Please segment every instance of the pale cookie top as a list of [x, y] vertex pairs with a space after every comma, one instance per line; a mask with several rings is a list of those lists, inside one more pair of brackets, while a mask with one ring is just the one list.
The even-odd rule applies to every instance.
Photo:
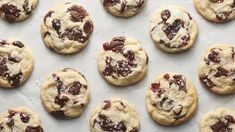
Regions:
[[177, 6], [166, 6], [157, 10], [153, 15], [150, 21], [150, 31], [152, 38], [159, 47], [164, 50], [170, 52], [174, 52], [181, 51], [187, 49], [192, 46], [194, 42], [197, 35], [197, 26], [194, 20], [190, 15], [184, 8]]
[[47, 110], [49, 112], [53, 115], [60, 118], [70, 118], [78, 116], [81, 114], [89, 99], [89, 93], [87, 81], [83, 75], [75, 70], [70, 68], [66, 68], [62, 70], [58, 70], [46, 77], [42, 84], [41, 89], [41, 96], [42, 102]]
[[31, 73], [33, 69], [34, 65], [34, 60], [31, 53], [30, 49], [24, 44], [20, 41], [16, 40], [0, 40], [0, 86], [3, 87], [9, 88], [12, 87], [16, 87], [21, 85], [27, 80]]
[[101, 1], [103, 5], [108, 11], [109, 12], [114, 15], [119, 16], [128, 17], [132, 16], [136, 14], [142, 9], [145, 4], [147, 0], [101, 0]]
[[208, 19], [217, 22], [225, 22], [235, 18], [235, 1], [233, 0], [194, 0], [195, 6], [196, 4], [197, 9], [200, 13], [201, 14]]
[[38, 1], [39, 0], [0, 0], [0, 16], [4, 18], [5, 19], [10, 22], [19, 21], [26, 19], [27, 17], [31, 15]]
[[137, 76], [141, 74], [145, 74], [147, 67], [148, 62], [148, 58], [147, 55], [142, 47], [142, 46], [138, 40], [128, 37], [114, 37], [112, 40], [103, 44], [103, 47], [99, 54], [98, 59], [98, 65], [99, 70], [101, 73], [106, 79], [112, 83], [121, 83], [125, 84], [129, 82], [134, 80], [135, 82], [139, 80], [136, 80]]
[[0, 131], [3, 132], [43, 132], [43, 128], [41, 127], [41, 123], [39, 118], [38, 115], [32, 112], [28, 108], [20, 107], [19, 108], [9, 109], [7, 112], [3, 113], [0, 117]]
[[100, 106], [92, 112], [90, 119], [91, 131], [94, 132], [102, 132], [106, 131], [113, 132], [138, 132], [139, 128], [139, 123], [140, 123], [138, 114], [136, 112], [133, 108], [133, 106], [126, 102], [120, 99], [112, 99], [110, 100], [105, 100], [101, 106]]
[[90, 16], [86, 10], [80, 5], [72, 3], [67, 3], [58, 6], [52, 9], [45, 15], [44, 20], [41, 26], [41, 34], [46, 45], [50, 48], [59, 53], [68, 54], [74, 53], [79, 51], [84, 48], [86, 44], [87, 44], [91, 33], [92, 33], [93, 29], [93, 23], [90, 18]]
[[207, 50], [204, 56], [199, 65], [199, 76], [204, 85], [209, 89], [214, 92], [220, 94], [230, 94], [235, 92], [235, 54], [234, 47], [231, 45], [222, 44], [220, 45], [214, 45], [207, 49]]
[[234, 132], [235, 130], [235, 111], [223, 108], [220, 108], [214, 111], [209, 112], [205, 115], [203, 117], [200, 124], [200, 131], [203, 132]]
[[179, 74], [171, 73], [167, 73], [159, 76], [153, 81], [149, 87], [146, 98], [148, 111], [155, 120], [157, 119], [160, 124], [169, 125], [175, 125], [179, 123], [179, 122], [183, 122], [185, 119], [190, 117], [194, 112], [197, 106], [197, 95], [196, 90], [191, 81], [184, 76]]

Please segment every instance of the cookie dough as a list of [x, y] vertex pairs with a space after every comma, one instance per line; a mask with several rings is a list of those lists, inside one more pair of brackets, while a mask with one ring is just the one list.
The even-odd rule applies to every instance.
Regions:
[[7, 40], [0, 40], [0, 87], [9, 88], [18, 87], [24, 84], [30, 76], [33, 70], [34, 66], [34, 59], [30, 50], [27, 45], [20, 41], [15, 39], [11, 39]]
[[219, 108], [219, 109], [209, 112], [205, 115], [203, 117], [200, 124], [200, 131], [203, 132], [234, 132], [235, 130], [235, 111], [233, 110], [228, 109], [224, 108]]
[[106, 11], [115, 16], [122, 17], [130, 17], [135, 15], [139, 13], [147, 2], [147, 0], [101, 0], [101, 2], [106, 10]]
[[193, 116], [197, 108], [198, 100], [197, 93], [195, 88], [191, 80], [180, 74], [172, 73], [166, 73], [156, 77], [156, 78], [150, 85], [147, 91], [146, 100], [148, 114], [158, 123], [162, 125], [169, 126], [177, 125], [187, 121]]
[[181, 52], [187, 50], [193, 46], [197, 37], [198, 32], [198, 28], [196, 23], [189, 13], [182, 7], [178, 6], [164, 6], [166, 7], [162, 7], [155, 12], [152, 17], [150, 21], [150, 33], [153, 40], [158, 47], [162, 50], [166, 52], [174, 53], [177, 52]]
[[194, 0], [194, 4], [198, 12], [206, 19], [214, 22], [221, 23], [229, 21], [233, 19], [235, 19], [235, 1], [233, 0]]
[[199, 65], [199, 77], [204, 86], [211, 91], [217, 94], [230, 94], [235, 93], [235, 53], [234, 46], [226, 44], [219, 44], [209, 47], [207, 50]]
[[54, 116], [58, 118], [62, 118], [67, 119], [77, 117], [82, 113], [88, 103], [89, 99], [89, 91], [87, 81], [83, 75], [77, 71], [71, 68], [66, 68], [62, 70], [58, 70], [51, 74], [46, 77], [42, 84], [41, 89], [41, 99], [42, 103], [48, 112], [52, 114]]
[[3, 113], [0, 117], [0, 131], [3, 132], [43, 132], [43, 128], [41, 126], [41, 122], [37, 114], [33, 113], [32, 111], [27, 108], [23, 107], [19, 107], [17, 108], [9, 109], [8, 111]]
[[73, 3], [66, 3], [55, 7], [48, 12], [45, 16], [43, 21], [41, 25], [41, 35], [44, 42], [47, 47], [53, 50], [58, 53], [65, 54], [70, 54], [78, 52], [82, 50], [87, 44], [90, 38], [90, 36], [93, 31], [93, 23], [88, 12], [84, 9], [81, 5]]
[[38, 2], [38, 0], [0, 0], [0, 17], [8, 21], [9, 22], [22, 21], [28, 18], [33, 12]]
[[90, 117], [90, 122], [91, 132], [137, 132], [139, 131], [140, 123], [139, 116], [137, 112], [135, 110], [132, 105], [127, 102], [117, 98], [113, 98], [115, 99], [105, 100], [102, 105], [96, 108], [92, 113]]
[[121, 36], [122, 37], [115, 37], [111, 40], [103, 44], [103, 47], [99, 54], [98, 59], [98, 67], [99, 71], [106, 80], [110, 83], [117, 86], [125, 86], [133, 84], [141, 80], [146, 74], [147, 73], [148, 57], [141, 45], [139, 41], [133, 38]]

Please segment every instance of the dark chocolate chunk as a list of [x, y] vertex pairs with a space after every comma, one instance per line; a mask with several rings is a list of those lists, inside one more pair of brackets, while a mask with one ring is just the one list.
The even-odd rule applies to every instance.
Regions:
[[59, 105], [61, 108], [64, 107], [69, 100], [69, 98], [65, 96], [59, 97], [61, 96], [56, 96], [54, 100], [54, 103]]
[[218, 67], [217, 70], [216, 74], [213, 76], [217, 77], [221, 77], [224, 76], [224, 77], [234, 74], [233, 72], [227, 71], [229, 70], [222, 68], [224, 67]]
[[159, 97], [161, 97], [161, 95], [166, 91], [164, 89], [160, 88], [160, 83], [152, 83], [151, 86], [151, 88], [150, 88], [153, 92], [158, 94]]
[[83, 34], [82, 30], [81, 30], [77, 28], [74, 28], [70, 29], [65, 29], [64, 33], [62, 34], [61, 34], [60, 38], [62, 38], [62, 40], [65, 39], [66, 36], [69, 40], [76, 41], [83, 43], [87, 41], [89, 37], [87, 36], [83, 36]]
[[64, 113], [64, 111], [52, 111], [51, 114], [52, 115], [57, 118], [65, 118], [66, 117]]
[[4, 4], [0, 7], [0, 11], [3, 15], [4, 14], [5, 17], [7, 21], [12, 22], [14, 22], [16, 18], [17, 19], [20, 15], [20, 11], [21, 10], [17, 9], [17, 7], [11, 4]]
[[176, 35], [182, 26], [183, 28], [184, 26], [184, 22], [181, 20], [180, 19], [176, 19], [173, 23], [173, 24], [170, 25], [165, 28], [163, 28], [164, 33], [165, 33], [169, 40], [172, 40]]
[[103, 0], [103, 5], [107, 7], [110, 6], [116, 5], [116, 4], [120, 3], [120, 0]]
[[103, 44], [103, 49], [107, 51], [109, 50], [113, 50], [111, 51], [118, 53], [123, 51], [125, 39], [127, 38], [124, 37], [115, 37], [115, 39], [114, 37], [110, 43], [107, 43]]
[[169, 97], [163, 97], [160, 103], [161, 106], [164, 111], [171, 111], [173, 109], [174, 105], [174, 101], [173, 100], [168, 98]]
[[25, 45], [21, 42], [19, 41], [15, 41], [12, 43], [15, 47], [16, 46], [20, 48], [23, 48], [24, 46]]
[[207, 88], [211, 88], [215, 86], [217, 86], [211, 81], [213, 80], [209, 79], [207, 75], [204, 75], [200, 77], [200, 79]]
[[80, 92], [80, 88], [81, 90], [82, 84], [81, 83], [76, 81], [76, 82], [73, 83], [71, 87], [70, 86], [68, 92], [73, 95], [78, 95]]
[[228, 126], [232, 125], [230, 124], [235, 124], [235, 120], [234, 119], [231, 115], [228, 115], [224, 117], [225, 120], [224, 121], [220, 119], [218, 119], [218, 121], [214, 124], [209, 127], [214, 131], [212, 132], [231, 132], [234, 130]]
[[28, 123], [30, 119], [30, 115], [29, 115], [26, 113], [21, 112], [20, 114], [20, 118], [23, 123]]
[[103, 109], [106, 110], [111, 107], [111, 102], [109, 100], [105, 100], [104, 103], [104, 105]]
[[171, 12], [169, 10], [165, 10], [161, 12], [161, 17], [163, 21], [167, 21], [171, 16]]
[[27, 0], [25, 0], [23, 6], [24, 11], [26, 15], [30, 15], [32, 12], [32, 5], [30, 8], [29, 3], [29, 1]]
[[44, 132], [43, 128], [40, 126], [36, 127], [28, 126], [25, 131], [26, 132]]
[[7, 76], [8, 82], [9, 80], [10, 85], [16, 87], [20, 85], [21, 81], [21, 80], [23, 76], [22, 72], [20, 71], [19, 73], [12, 76]]
[[211, 2], [216, 3], [221, 3], [225, 1], [223, 0], [210, 0]]
[[88, 35], [90, 35], [92, 33], [93, 29], [93, 23], [90, 21], [86, 21], [83, 28], [84, 32]]
[[170, 86], [173, 84], [175, 84], [179, 86], [179, 90], [186, 92], [187, 91], [186, 88], [186, 80], [182, 78], [184, 77], [181, 75], [174, 75], [172, 80], [170, 80]]
[[73, 5], [73, 6], [68, 9], [68, 10], [70, 13], [70, 17], [71, 21], [75, 22], [79, 22], [83, 21], [84, 18], [88, 15], [86, 11], [86, 10], [83, 9], [83, 7], [75, 5]]

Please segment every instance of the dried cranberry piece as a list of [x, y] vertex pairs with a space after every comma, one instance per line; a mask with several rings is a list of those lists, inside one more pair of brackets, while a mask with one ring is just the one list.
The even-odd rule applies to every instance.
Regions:
[[60, 105], [61, 108], [64, 107], [69, 100], [69, 98], [65, 96], [59, 97], [61, 96], [56, 96], [54, 100], [54, 103]]
[[174, 24], [169, 25], [167, 28], [163, 28], [164, 33], [165, 33], [168, 38], [168, 39], [172, 40], [176, 35], [182, 26], [183, 28], [184, 26], [184, 22], [181, 20], [180, 19], [176, 19], [173, 23]]
[[26, 132], [44, 132], [43, 128], [40, 126], [36, 127], [28, 126], [25, 131]]
[[71, 21], [75, 22], [79, 22], [83, 21], [84, 18], [88, 15], [86, 11], [86, 9], [85, 11], [82, 7], [75, 5], [73, 5], [73, 6], [68, 9], [68, 10], [70, 13], [71, 18], [70, 16]]
[[165, 10], [161, 12], [161, 17], [163, 21], [167, 21], [171, 16], [171, 12], [169, 10]]
[[153, 92], [158, 94], [159, 97], [161, 97], [161, 95], [166, 91], [164, 89], [160, 88], [160, 83], [152, 83], [151, 86], [151, 88], [150, 88]]
[[104, 103], [103, 109], [106, 110], [111, 107], [111, 102], [109, 100], [105, 100]]
[[20, 11], [21, 10], [17, 9], [17, 7], [11, 4], [3, 4], [0, 8], [0, 12], [5, 15], [6, 20], [10, 22], [12, 22], [20, 16]]
[[16, 46], [20, 48], [23, 48], [24, 46], [25, 45], [21, 42], [19, 41], [15, 41], [12, 43], [15, 47]]
[[81, 83], [76, 81], [76, 82], [73, 83], [71, 87], [70, 86], [68, 92], [73, 95], [78, 95], [80, 92], [80, 88], [81, 90], [82, 84]]
[[166, 80], [169, 80], [170, 79], [170, 75], [168, 74], [164, 74], [163, 78]]
[[26, 114], [28, 113], [22, 113], [21, 111], [20, 116], [20, 118], [23, 123], [28, 123], [30, 119], [30, 115]]

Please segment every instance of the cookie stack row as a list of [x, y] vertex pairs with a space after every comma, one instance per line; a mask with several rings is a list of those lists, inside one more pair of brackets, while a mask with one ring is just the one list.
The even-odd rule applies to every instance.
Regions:
[[[192, 118], [197, 109], [198, 103], [198, 99], [196, 89], [191, 80], [182, 74], [176, 73], [163, 73], [155, 78], [148, 87], [145, 99], [148, 113], [156, 122], [163, 125], [170, 126], [181, 124]], [[89, 14], [84, 7], [78, 4], [68, 2], [68, 3], [58, 5], [47, 12], [41, 25], [41, 35], [44, 42], [47, 47], [60, 54], [72, 54], [81, 51], [88, 43], [91, 35], [94, 29], [93, 23]], [[117, 86], [129, 86], [142, 80], [145, 76], [148, 70], [148, 56], [141, 44], [141, 42], [134, 38], [126, 36], [120, 36], [112, 38], [104, 43], [98, 55], [98, 70], [105, 80], [111, 84]], [[52, 115], [58, 118], [68, 119], [80, 116], [86, 107], [89, 101], [90, 88], [84, 75], [78, 71], [72, 68], [65, 68], [53, 72], [46, 77], [41, 86], [41, 101], [46, 110]], [[198, 32], [198, 27], [195, 20], [183, 7], [175, 6], [166, 6], [158, 9], [153, 15], [150, 21], [150, 33], [153, 40], [158, 47], [162, 50], [169, 53], [175, 53], [185, 51], [192, 47], [196, 40]], [[225, 95], [235, 93], [235, 53], [234, 46], [225, 44], [218, 44], [208, 48], [199, 65], [198, 74], [201, 81], [204, 87], [217, 94], [221, 94]], [[0, 86], [6, 88], [11, 88], [18, 87], [24, 84], [30, 76], [33, 70], [34, 64], [34, 60], [31, 51], [25, 43], [19, 40], [14, 39], [0, 40]], [[90, 126], [92, 132], [106, 131], [111, 132], [139, 132], [140, 124], [139, 116], [132, 104], [118, 98], [114, 98], [105, 101], [91, 113], [90, 120]], [[39, 117], [28, 109], [20, 107], [8, 110], [0, 118], [0, 131], [35, 132], [43, 132]], [[220, 23], [229, 21], [235, 18], [235, 2], [231, 0], [194, 0], [195, 6], [200, 14], [209, 20]], [[211, 131], [216, 132], [235, 131], [235, 111], [226, 109], [219, 109], [205, 115], [201, 122], [201, 132], [207, 132]], [[21, 21], [29, 17], [32, 13], [37, 4], [38, 0], [2, 0], [0, 3], [0, 16], [4, 19], [10, 22]], [[120, 17], [130, 17], [136, 15], [144, 6], [148, 0], [101, 0], [104, 7], [110, 14]]]

